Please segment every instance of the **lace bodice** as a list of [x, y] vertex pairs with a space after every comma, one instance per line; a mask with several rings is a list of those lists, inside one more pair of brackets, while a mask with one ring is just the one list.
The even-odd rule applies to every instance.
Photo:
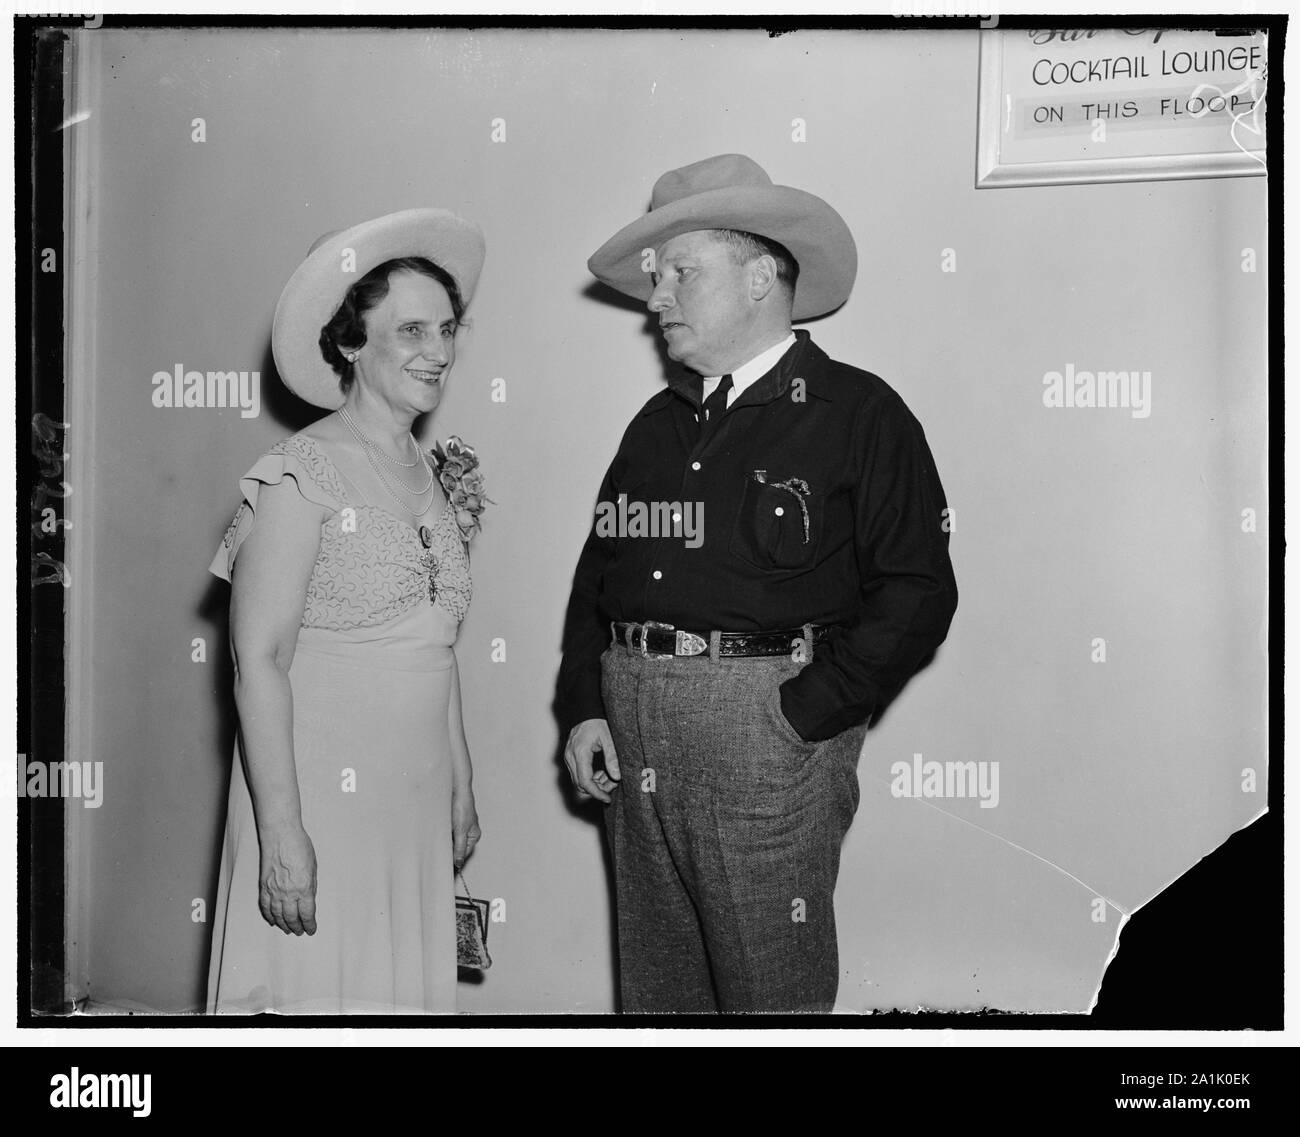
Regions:
[[336, 467], [319, 443], [308, 435], [295, 434], [274, 445], [240, 481], [245, 497], [227, 531], [210, 570], [229, 581], [240, 545], [254, 524], [259, 487], [291, 477], [305, 498], [332, 510], [321, 526], [321, 545], [307, 590], [302, 626], [342, 631], [383, 624], [429, 599], [459, 623], [468, 612], [472, 591], [467, 547], [449, 506], [443, 508], [434, 524], [419, 531], [384, 509], [351, 501]]

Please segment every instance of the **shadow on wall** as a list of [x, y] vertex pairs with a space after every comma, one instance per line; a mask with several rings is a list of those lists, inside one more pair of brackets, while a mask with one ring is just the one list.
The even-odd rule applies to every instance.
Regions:
[[667, 355], [665, 339], [658, 330], [658, 316], [647, 309], [646, 302], [624, 294], [596, 280], [592, 280], [581, 290], [580, 295], [583, 299], [602, 303], [641, 315], [645, 321], [641, 333], [649, 338], [660, 360], [665, 379], [681, 367]]
[[[600, 847], [608, 898], [610, 958], [616, 1012], [622, 1011], [618, 980], [617, 908], [612, 857], [608, 842], [604, 836], [604, 806], [598, 801], [579, 798], [570, 778], [564, 759], [566, 739], [560, 714], [557, 672], [557, 692], [551, 707], [559, 737], [552, 757], [556, 768], [556, 787], [570, 815], [594, 825], [601, 831]], [[664, 340], [658, 329], [658, 316], [647, 310], [645, 303], [621, 293], [597, 281], [592, 281], [580, 292], [584, 298], [610, 304], [628, 311], [639, 313], [643, 318], [642, 334], [648, 337], [659, 357], [665, 379], [680, 366], [668, 357]], [[592, 486], [593, 515], [599, 486]], [[611, 439], [609, 443], [611, 461], [618, 439]], [[573, 554], [575, 569], [580, 552], [578, 548]], [[572, 602], [572, 577], [570, 583], [570, 606]]]
[[[209, 830], [206, 842], [198, 842], [208, 849], [210, 870], [205, 889], [209, 914], [215, 909], [228, 791], [238, 723], [233, 697], [234, 668], [229, 649], [229, 585], [209, 574], [208, 585], [197, 608], [196, 617], [211, 628], [210, 643], [221, 647], [212, 657], [213, 689], [217, 715], [216, 756], [225, 772], [221, 785], [220, 806], [208, 820]], [[211, 953], [212, 918], [207, 927], [202, 974], [195, 976], [191, 998], [196, 1009], [203, 1010], [206, 1005], [207, 961]], [[218, 533], [209, 546], [215, 550], [222, 537]]]
[[286, 435], [296, 433], [328, 413], [303, 401], [291, 392], [279, 377], [269, 339], [262, 359], [262, 403], [270, 418], [282, 426]]

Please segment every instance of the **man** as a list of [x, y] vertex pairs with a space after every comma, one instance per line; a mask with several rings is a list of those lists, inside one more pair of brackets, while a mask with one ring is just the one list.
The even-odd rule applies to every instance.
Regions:
[[558, 705], [568, 735], [564, 759], [579, 793], [604, 801], [616, 881], [621, 994], [624, 1011], [827, 1011], [834, 1005], [839, 976], [833, 902], [842, 839], [858, 805], [857, 763], [869, 717], [879, 712], [945, 637], [957, 602], [948, 552], [945, 498], [923, 432], [898, 395], [876, 376], [831, 360], [791, 323], [833, 310], [845, 302], [856, 272], [856, 249], [846, 224], [825, 201], [799, 190], [777, 185], [748, 157], [726, 154], [670, 172], [656, 182], [649, 213], [626, 227], [591, 257], [588, 267], [605, 284], [648, 301], [672, 359], [690, 369], [647, 403], [628, 428], [600, 490], [597, 521], [578, 562], [566, 626]]

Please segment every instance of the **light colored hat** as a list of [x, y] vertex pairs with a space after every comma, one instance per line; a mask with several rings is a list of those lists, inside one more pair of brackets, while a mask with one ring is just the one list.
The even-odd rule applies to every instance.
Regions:
[[599, 280], [627, 295], [648, 301], [654, 286], [644, 266], [644, 249], [656, 250], [666, 241], [685, 232], [714, 229], [742, 230], [777, 241], [789, 250], [800, 266], [792, 309], [794, 319], [806, 319], [838, 308], [848, 297], [856, 274], [857, 254], [853, 237], [841, 216], [822, 199], [796, 188], [774, 185], [766, 172], [745, 155], [731, 154], [712, 157], [663, 174], [654, 185], [649, 212], [622, 229], [589, 258], [588, 267]]
[[[468, 305], [480, 275], [486, 246], [479, 226], [444, 209], [420, 208], [397, 212], [322, 236], [315, 242], [282, 291], [273, 319], [272, 347], [277, 369], [284, 383], [301, 398], [314, 405], [333, 410], [345, 404], [337, 372], [324, 360], [319, 345], [320, 330], [333, 318], [349, 287], [378, 265], [398, 257], [423, 256], [446, 270], [456, 280], [463, 302]], [[345, 264], [344, 251], [352, 251]]]

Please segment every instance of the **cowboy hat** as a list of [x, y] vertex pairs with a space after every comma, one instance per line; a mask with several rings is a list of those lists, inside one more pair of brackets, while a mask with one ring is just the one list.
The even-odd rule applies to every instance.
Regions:
[[349, 287], [378, 265], [399, 257], [423, 256], [448, 271], [456, 281], [464, 304], [468, 305], [480, 273], [485, 253], [483, 234], [477, 225], [443, 209], [419, 208], [394, 213], [320, 236], [286, 284], [275, 309], [271, 346], [278, 371], [286, 386], [308, 403], [334, 411], [345, 404], [337, 373], [323, 357], [319, 345], [320, 332], [339, 308]]
[[793, 319], [806, 319], [835, 309], [846, 301], [856, 275], [857, 249], [845, 221], [829, 204], [814, 195], [791, 187], [774, 185], [766, 172], [745, 155], [731, 154], [712, 157], [663, 174], [654, 185], [649, 212], [622, 229], [589, 258], [588, 268], [600, 281], [628, 295], [648, 301], [654, 288], [649, 274], [653, 267], [644, 254], [680, 234], [697, 230], [728, 229], [745, 231], [779, 242], [789, 250], [800, 266], [793, 304]]

